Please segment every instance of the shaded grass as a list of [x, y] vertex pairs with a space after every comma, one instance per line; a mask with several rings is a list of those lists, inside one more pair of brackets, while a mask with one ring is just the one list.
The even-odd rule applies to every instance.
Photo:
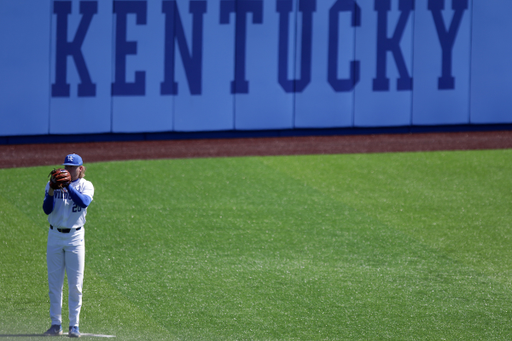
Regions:
[[[510, 222], [511, 181], [507, 172], [510, 167], [510, 150], [490, 151], [202, 159], [115, 162], [89, 164], [87, 177], [96, 187], [95, 199], [89, 210], [86, 231], [86, 270], [81, 331], [114, 334], [123, 339], [260, 340], [330, 340], [509, 339], [511, 314], [510, 271], [512, 257]], [[46, 221], [41, 209], [46, 167], [0, 170], [0, 262], [0, 334], [42, 332], [49, 325], [45, 259]], [[23, 176], [35, 186], [28, 188], [13, 181]]]

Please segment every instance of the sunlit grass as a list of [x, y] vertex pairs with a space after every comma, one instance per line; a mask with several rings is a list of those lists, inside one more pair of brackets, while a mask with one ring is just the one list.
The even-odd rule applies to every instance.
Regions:
[[[512, 181], [509, 176], [511, 151], [492, 151], [371, 154], [136, 161], [88, 164], [87, 178], [96, 186], [95, 198], [90, 207], [86, 227], [86, 269], [81, 331], [117, 335], [120, 339], [255, 340], [414, 340], [418, 339], [509, 340], [512, 300], [510, 274], [512, 265], [511, 220]], [[37, 334], [49, 327], [45, 253], [47, 223], [41, 208], [48, 167], [0, 169], [0, 334]], [[19, 184], [19, 177], [32, 185]]]

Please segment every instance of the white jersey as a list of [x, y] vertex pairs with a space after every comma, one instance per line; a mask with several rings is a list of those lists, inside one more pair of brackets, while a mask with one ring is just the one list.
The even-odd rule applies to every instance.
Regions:
[[[48, 216], [48, 222], [53, 226], [57, 228], [76, 228], [84, 226], [86, 219], [87, 208], [83, 208], [74, 203], [67, 190], [62, 190], [58, 189], [54, 191], [54, 204], [53, 211]], [[94, 188], [91, 182], [86, 180], [83, 178], [79, 178], [71, 183], [69, 186], [73, 186], [79, 193], [89, 196], [92, 200], [94, 193]], [[46, 194], [49, 190], [49, 182], [46, 186]]]

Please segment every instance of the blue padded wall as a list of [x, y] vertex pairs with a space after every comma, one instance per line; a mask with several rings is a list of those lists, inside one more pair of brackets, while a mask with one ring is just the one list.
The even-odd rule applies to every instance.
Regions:
[[49, 87], [50, 45], [49, 41], [50, 29], [50, 1], [42, 1], [16, 0], [18, 1], [0, 1], [0, 33], [0, 45], [2, 49], [0, 56], [0, 90], [1, 94], [0, 101], [0, 136], [48, 134], [49, 106]]
[[[176, 63], [174, 68], [178, 85], [178, 92], [174, 100], [175, 131], [193, 131], [230, 130], [234, 129], [234, 96], [230, 91], [230, 83], [233, 76], [234, 64], [234, 35], [232, 26], [220, 24], [221, 0], [196, 1], [196, 5], [186, 0], [180, 0], [177, 2], [179, 9], [179, 15], [183, 24], [183, 29], [187, 44], [188, 54], [179, 50], [180, 45], [175, 42], [176, 54]], [[204, 11], [202, 16], [203, 26], [201, 44], [197, 45], [202, 48], [201, 63], [199, 68], [194, 65], [193, 52], [197, 54], [201, 51], [193, 51], [193, 28], [198, 26], [201, 17], [197, 13], [195, 24], [193, 13]], [[191, 90], [188, 79], [194, 80], [193, 74], [199, 70], [202, 75], [199, 91]], [[181, 55], [185, 55], [186, 65]], [[190, 64], [189, 70], [184, 67]]]
[[469, 101], [471, 48], [471, 0], [424, 0], [417, 2], [415, 10], [414, 41], [414, 63], [413, 75], [414, 79], [412, 124], [421, 125], [469, 124]]
[[352, 128], [409, 127], [422, 130], [426, 126], [464, 126], [512, 123], [512, 45], [507, 41], [512, 32], [512, 2], [507, 0], [288, 0], [19, 0], [0, 2], [1, 54], [0, 136], [99, 134], [110, 133], [145, 133], [314, 129], [325, 128]]
[[[86, 2], [75, 0], [53, 2], [51, 7], [52, 19], [50, 76], [51, 74], [50, 123], [50, 134], [70, 134], [103, 133], [111, 131], [111, 96], [112, 54], [112, 0], [104, 0], [97, 2]], [[70, 117], [72, 124], [67, 120], [61, 118]], [[67, 35], [65, 31], [67, 26]]]
[[[354, 95], [353, 91], [356, 81], [352, 76], [353, 72], [356, 67], [354, 63], [355, 51], [355, 26], [359, 25], [360, 13], [355, 1], [342, 2], [334, 0], [317, 0], [312, 25], [312, 40], [310, 70], [310, 81], [307, 86], [295, 95], [295, 128], [318, 128], [349, 127], [353, 125], [353, 107]], [[300, 70], [307, 68], [300, 63], [306, 58], [302, 57], [302, 48], [296, 54], [297, 62], [296, 73], [304, 77]], [[305, 25], [297, 25], [297, 40], [304, 46]], [[298, 12], [298, 18], [304, 22], [305, 11]], [[296, 78], [302, 80], [301, 76]]]
[[113, 107], [112, 124], [112, 131], [125, 133], [132, 132], [151, 132], [168, 131], [173, 129], [173, 96], [161, 96], [161, 84], [164, 80], [165, 15], [162, 10], [163, 6], [163, 1], [114, 1], [114, 64], [113, 68], [114, 72], [112, 102]]
[[471, 123], [481, 124], [492, 123], [512, 123], [512, 98], [511, 94], [512, 84], [512, 45], [510, 41], [512, 30], [512, 20], [509, 19], [512, 12], [512, 1], [504, 0], [496, 0], [491, 2], [484, 0], [474, 0], [473, 9], [471, 63]]
[[361, 67], [361, 79], [355, 90], [355, 108], [354, 125], [358, 127], [393, 126], [411, 125], [412, 77], [413, 36], [414, 18], [414, 0], [379, 0], [377, 1], [358, 1], [361, 8], [361, 25], [356, 28], [356, 60], [360, 61]]
[[[235, 7], [236, 17], [226, 8], [221, 16], [229, 15], [229, 22], [223, 21], [232, 27], [235, 38], [235, 49], [234, 72], [231, 92], [235, 94], [235, 129], [242, 130], [288, 129], [293, 127], [293, 93], [285, 93], [277, 81], [278, 75], [278, 67], [279, 35], [277, 34], [279, 26], [279, 15], [275, 8], [282, 2], [286, 4], [286, 0], [271, 1], [267, 0], [238, 0]], [[290, 19], [290, 27], [293, 27], [293, 19]], [[225, 1], [228, 5], [231, 1]]]

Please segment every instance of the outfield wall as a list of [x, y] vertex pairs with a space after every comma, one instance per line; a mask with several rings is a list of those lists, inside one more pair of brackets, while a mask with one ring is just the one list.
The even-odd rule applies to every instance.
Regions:
[[246, 131], [444, 126], [463, 126], [512, 123], [512, 19], [512, 0], [195, 0], [99, 1], [0, 0], [0, 92], [0, 137], [41, 135], [229, 131]]

